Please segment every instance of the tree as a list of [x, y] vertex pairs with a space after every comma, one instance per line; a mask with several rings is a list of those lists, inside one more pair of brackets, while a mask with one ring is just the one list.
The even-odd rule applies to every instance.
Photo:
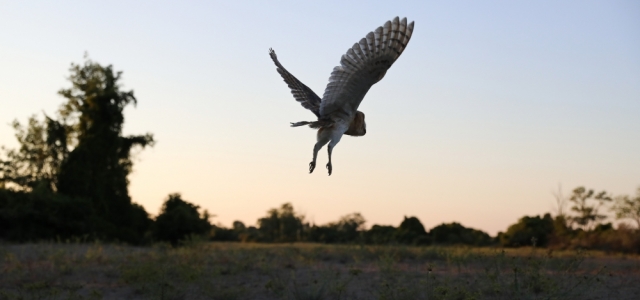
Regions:
[[86, 212], [91, 211], [90, 202], [80, 199], [68, 197], [58, 193], [54, 193], [41, 186], [29, 192], [0, 189], [0, 240], [23, 242], [45, 240], [89, 238], [94, 238], [90, 229], [95, 217]]
[[132, 203], [128, 193], [128, 176], [132, 169], [131, 150], [136, 147], [152, 146], [154, 142], [152, 134], [128, 136], [121, 135], [124, 122], [123, 109], [131, 104], [135, 105], [137, 101], [132, 91], [123, 91], [120, 86], [121, 72], [114, 72], [112, 66], [102, 66], [86, 58], [82, 65], [72, 64], [70, 70], [72, 87], [58, 91], [66, 100], [58, 111], [58, 118], [55, 120], [45, 115], [45, 120], [40, 121], [33, 115], [25, 127], [15, 120], [13, 124], [20, 147], [16, 150], [4, 150], [4, 158], [0, 157], [0, 188], [30, 192], [39, 187], [73, 198], [82, 199], [91, 203], [90, 208], [85, 214], [95, 216], [90, 228], [84, 229], [97, 234], [100, 238], [113, 239], [137, 243], [143, 237], [145, 224], [149, 224], [148, 215], [141, 206]]
[[410, 244], [429, 244], [430, 242], [428, 238], [428, 235], [423, 225], [418, 218], [414, 217], [409, 217], [408, 219], [405, 215], [404, 219], [398, 228], [396, 234], [396, 239], [399, 243]]
[[326, 243], [351, 243], [356, 242], [361, 239], [361, 234], [364, 230], [364, 225], [366, 221], [360, 213], [353, 213], [341, 217], [339, 221], [320, 226], [313, 225], [307, 232], [307, 239], [311, 241]]
[[590, 229], [601, 221], [605, 220], [607, 216], [599, 213], [599, 210], [608, 202], [612, 201], [612, 199], [604, 190], [597, 194], [592, 190], [587, 190], [583, 187], [579, 187], [575, 189], [574, 188], [572, 196], [568, 199], [574, 204], [571, 210], [577, 214], [577, 215], [569, 217], [570, 220], [586, 230]]
[[364, 233], [365, 237], [367, 243], [376, 244], [387, 244], [396, 243], [397, 228], [393, 226], [387, 225], [373, 225], [369, 230]]
[[156, 219], [153, 232], [156, 239], [169, 242], [174, 246], [192, 235], [207, 235], [213, 226], [209, 223], [210, 215], [206, 210], [202, 213], [198, 212], [199, 207], [182, 199], [180, 194], [175, 193], [169, 195], [166, 201], [164, 202], [160, 213]]
[[258, 220], [259, 231], [263, 241], [272, 242], [292, 242], [300, 240], [303, 231], [304, 223], [304, 216], [296, 214], [293, 207], [290, 203], [285, 203], [278, 209], [272, 209], [267, 212], [267, 216]]
[[132, 91], [122, 91], [120, 86], [121, 72], [114, 72], [111, 65], [104, 67], [87, 59], [83, 65], [72, 64], [70, 80], [72, 84], [71, 88], [60, 90], [59, 94], [68, 99], [61, 108], [59, 113], [63, 121], [67, 122], [77, 140], [77, 145], [69, 154], [61, 165], [58, 180], [58, 191], [69, 196], [90, 199], [96, 214], [103, 216], [104, 222], [98, 224], [99, 228], [107, 237], [125, 240], [134, 240], [140, 237], [141, 233], [123, 231], [122, 228], [131, 228], [136, 221], [135, 217], [140, 214], [135, 213], [128, 192], [128, 175], [132, 172], [131, 148], [151, 146], [155, 143], [151, 134], [123, 137], [122, 132], [124, 121], [123, 111], [126, 106], [138, 103]]
[[637, 227], [640, 231], [640, 188], [639, 186], [636, 192], [636, 197], [633, 198], [627, 195], [616, 197], [614, 205], [612, 209], [615, 213], [617, 219], [630, 219], [636, 222]]
[[556, 217], [559, 217], [565, 219], [566, 214], [565, 210], [567, 199], [563, 194], [562, 191], [562, 187], [559, 183], [558, 187], [558, 191], [556, 192], [552, 192], [556, 202]]
[[503, 246], [512, 247], [532, 245], [533, 244], [544, 247], [549, 243], [550, 238], [554, 231], [554, 221], [551, 217], [551, 215], [547, 213], [543, 217], [537, 216], [531, 217], [525, 216], [519, 219], [517, 223], [509, 226], [506, 232], [500, 235], [500, 242]]
[[338, 237], [339, 242], [355, 242], [359, 238], [360, 232], [364, 229], [364, 225], [366, 222], [365, 218], [359, 213], [353, 213], [341, 217], [339, 221], [335, 225], [338, 233], [339, 239]]
[[233, 230], [240, 233], [246, 230], [246, 225], [242, 222], [237, 220], [233, 222], [232, 226]]
[[471, 228], [467, 228], [456, 222], [451, 223], [444, 223], [433, 228], [429, 232], [429, 234], [433, 240], [434, 243], [445, 244], [459, 244], [481, 246], [488, 245], [493, 242], [491, 237], [485, 232]]
[[16, 132], [15, 136], [20, 146], [16, 149], [7, 149], [3, 147], [5, 159], [0, 159], [0, 188], [6, 188], [10, 187], [15, 190], [30, 191], [39, 186], [44, 187], [52, 191], [57, 191], [57, 178], [61, 164], [66, 158], [68, 154], [68, 143], [66, 129], [61, 123], [45, 116], [45, 120], [41, 121], [34, 115], [29, 118], [25, 127], [16, 120], [11, 124]]

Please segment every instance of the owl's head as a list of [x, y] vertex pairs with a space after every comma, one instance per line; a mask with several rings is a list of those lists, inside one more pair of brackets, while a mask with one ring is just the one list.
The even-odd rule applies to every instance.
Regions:
[[363, 136], [366, 134], [366, 130], [365, 115], [361, 111], [357, 111], [353, 119], [350, 124], [349, 128], [345, 133], [345, 134], [353, 136]]

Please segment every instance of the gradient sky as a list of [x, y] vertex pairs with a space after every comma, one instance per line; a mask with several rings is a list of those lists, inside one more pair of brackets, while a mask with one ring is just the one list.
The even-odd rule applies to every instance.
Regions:
[[[565, 193], [580, 185], [617, 194], [632, 194], [640, 183], [640, 2], [636, 1], [334, 1], [0, 1], [0, 145], [17, 146], [9, 123], [16, 118], [23, 122], [33, 113], [53, 115], [63, 99], [55, 92], [70, 85], [66, 79], [70, 62], [82, 62], [85, 50], [93, 60], [123, 70], [124, 89], [133, 89], [140, 103], [126, 110], [125, 134], [154, 133], [158, 145], [138, 154], [129, 190], [133, 199], [155, 215], [168, 194], [176, 192], [218, 216], [213, 221], [229, 226], [234, 219], [252, 225], [269, 209], [289, 201], [310, 220], [322, 225], [350, 212], [361, 212], [371, 224], [398, 225], [405, 215], [418, 217], [427, 228], [452, 220], [494, 234], [523, 217], [553, 210], [553, 192], [561, 183]], [[296, 103], [267, 55], [272, 46], [285, 67], [321, 96], [331, 71], [348, 47], [395, 15], [416, 21], [415, 30], [407, 49], [382, 80], [371, 89], [359, 109], [367, 115], [367, 136], [343, 138], [333, 152], [334, 175], [326, 175], [326, 149], [320, 153], [316, 172], [307, 174], [316, 133], [308, 128], [289, 128], [290, 121], [312, 120], [314, 116]]]

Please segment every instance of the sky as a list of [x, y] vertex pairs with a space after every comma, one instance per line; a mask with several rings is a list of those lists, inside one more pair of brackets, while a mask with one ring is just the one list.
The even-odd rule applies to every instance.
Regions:
[[[417, 216], [427, 229], [444, 222], [456, 222], [494, 234], [503, 231], [520, 217], [555, 211], [553, 193], [560, 185], [565, 196], [578, 185], [615, 194], [634, 194], [640, 183], [640, 1], [64, 1], [0, 1], [0, 145], [17, 146], [10, 123], [15, 119], [25, 122], [30, 115], [53, 115], [63, 100], [56, 91], [68, 87], [69, 64], [82, 62], [85, 52], [94, 61], [123, 71], [123, 89], [134, 90], [139, 105], [125, 109], [125, 134], [154, 133], [156, 147], [137, 152], [130, 185], [131, 198], [155, 216], [169, 193], [176, 193], [216, 215], [212, 222], [230, 226], [235, 219], [251, 226], [270, 209], [289, 201], [307, 220], [320, 224], [338, 220], [343, 215], [359, 211], [372, 224], [398, 225], [405, 216]], [[272, 46], [285, 68], [321, 96], [331, 72], [347, 49], [371, 31], [398, 15], [415, 21], [414, 34], [406, 50], [381, 81], [370, 89], [359, 109], [366, 114], [367, 134], [363, 137], [344, 137], [333, 151], [333, 175], [326, 174], [326, 149], [320, 152], [315, 173], [307, 174], [316, 132], [308, 128], [289, 128], [289, 122], [313, 120], [314, 115], [297, 104], [267, 54]]]

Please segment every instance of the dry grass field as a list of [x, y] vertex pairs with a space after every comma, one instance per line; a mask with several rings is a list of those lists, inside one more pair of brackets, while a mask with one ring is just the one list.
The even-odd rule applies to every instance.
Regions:
[[640, 260], [639, 256], [609, 255], [592, 252], [556, 252], [532, 248], [511, 249], [448, 247], [366, 246], [354, 245], [213, 243], [195, 242], [176, 249], [163, 244], [150, 247], [137, 247], [106, 244], [43, 243], [35, 244], [0, 244], [0, 299], [461, 299], [640, 299]]

